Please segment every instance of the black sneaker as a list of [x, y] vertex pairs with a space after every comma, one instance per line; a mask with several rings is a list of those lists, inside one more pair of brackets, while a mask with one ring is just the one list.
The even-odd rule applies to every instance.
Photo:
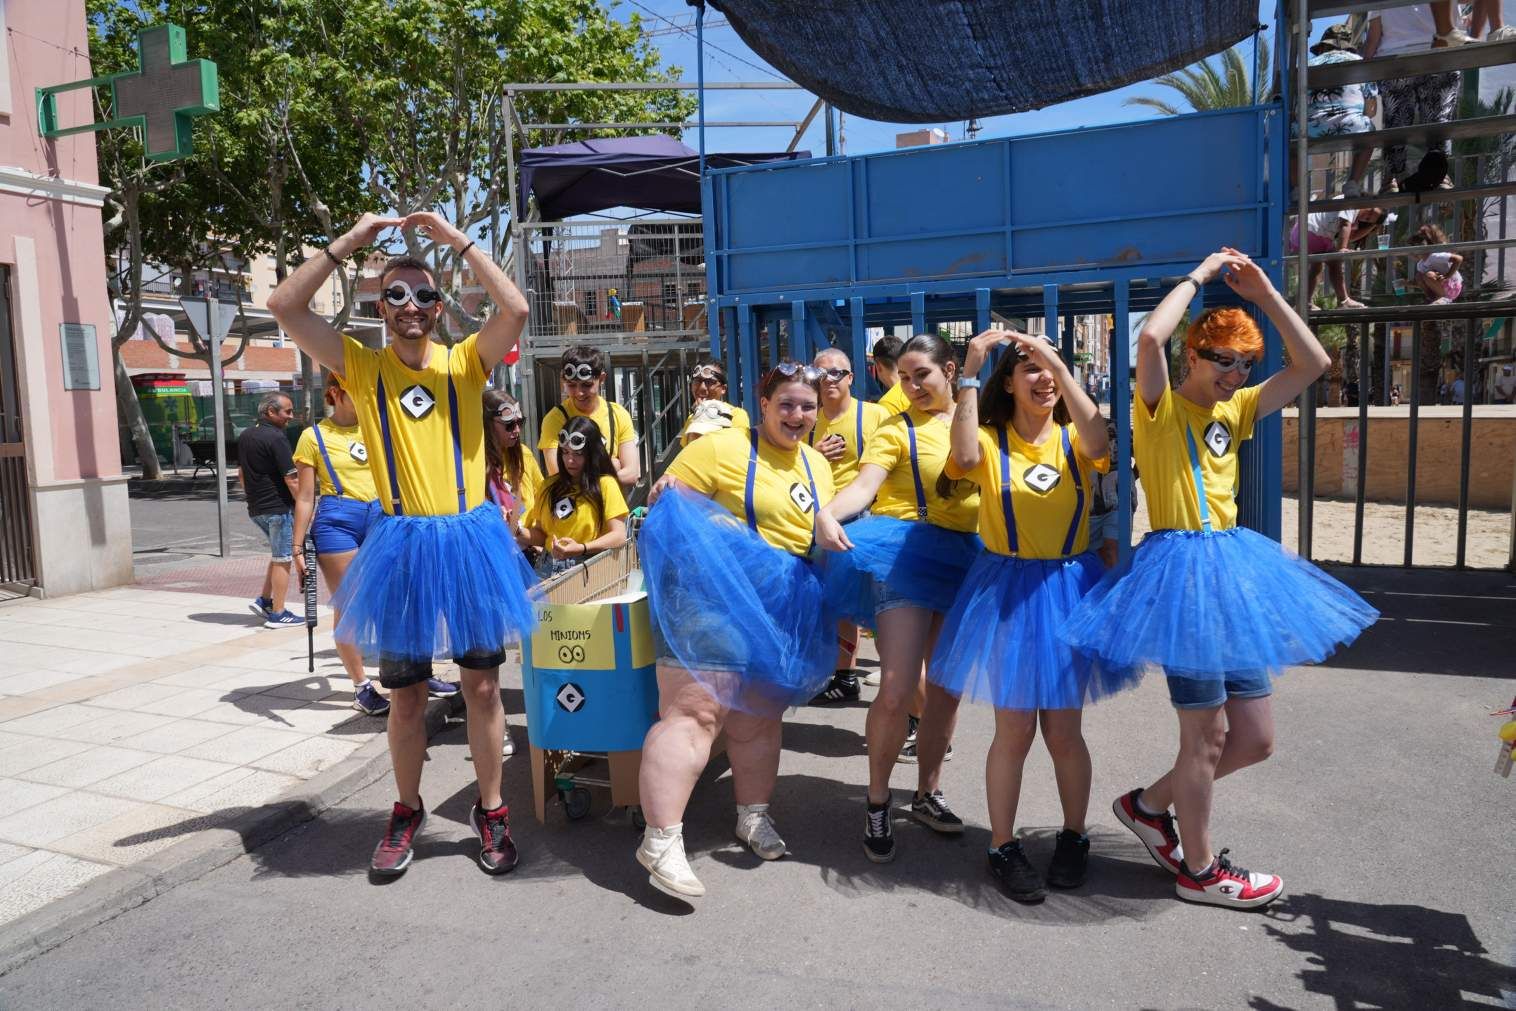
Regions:
[[876, 863], [887, 863], [895, 858], [895, 845], [892, 832], [890, 803], [887, 799], [885, 803], [877, 805], [866, 801], [866, 822], [864, 842], [864, 851], [869, 860]]
[[477, 801], [470, 810], [470, 823], [482, 843], [477, 859], [484, 872], [494, 875], [503, 874], [513, 870], [518, 860], [518, 852], [510, 833], [508, 807], [503, 805], [492, 811], [484, 811]]
[[1064, 828], [1056, 836], [1054, 852], [1047, 875], [1047, 883], [1056, 888], [1069, 889], [1079, 887], [1086, 879], [1089, 848], [1089, 837]]
[[1403, 192], [1424, 192], [1437, 188], [1447, 176], [1449, 167], [1447, 155], [1437, 147], [1427, 152], [1414, 171], [1400, 180], [1400, 187]]
[[857, 700], [861, 694], [861, 686], [855, 673], [850, 670], [838, 670], [833, 675], [827, 687], [812, 699], [810, 704], [817, 705]]
[[1026, 857], [1019, 840], [1014, 840], [989, 853], [989, 870], [1007, 896], [1016, 901], [1030, 904], [1044, 901], [1046, 894], [1043, 878]]
[[908, 734], [896, 762], [906, 764], [918, 764], [916, 744], [920, 720], [916, 716], [908, 716]]
[[964, 833], [964, 823], [948, 806], [941, 790], [936, 790], [929, 794], [914, 794], [909, 810], [912, 816], [918, 821], [937, 832], [946, 835], [958, 835]]

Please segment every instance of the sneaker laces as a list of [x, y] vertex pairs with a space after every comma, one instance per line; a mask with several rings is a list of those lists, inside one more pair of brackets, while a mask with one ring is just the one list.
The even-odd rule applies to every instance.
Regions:
[[493, 850], [499, 847], [500, 839], [497, 835], [497, 831], [502, 833], [508, 830], [508, 815], [504, 812], [494, 812], [484, 811], [481, 807], [481, 832], [484, 849]]
[[406, 837], [415, 819], [415, 814], [413, 810], [409, 816], [401, 816], [397, 804], [397, 809], [393, 811], [387, 827], [386, 834], [382, 845], [387, 849], [399, 849], [404, 847], [406, 843]]
[[1229, 848], [1224, 848], [1218, 855], [1216, 863], [1216, 873], [1238, 877], [1250, 882], [1253, 878], [1250, 871], [1234, 864], [1228, 858]]
[[1179, 844], [1174, 815], [1166, 810], [1160, 814], [1156, 816], [1167, 843], [1172, 846]]
[[870, 836], [879, 837], [887, 834], [888, 816], [888, 806], [886, 805], [878, 809], [869, 808], [867, 812], [868, 830]]
[[940, 789], [921, 795], [916, 802], [929, 808], [933, 814], [939, 816], [952, 813], [950, 807], [946, 804], [945, 797]]
[[783, 844], [768, 810], [749, 812], [745, 818], [745, 833], [750, 844], [763, 848], [770, 848]]

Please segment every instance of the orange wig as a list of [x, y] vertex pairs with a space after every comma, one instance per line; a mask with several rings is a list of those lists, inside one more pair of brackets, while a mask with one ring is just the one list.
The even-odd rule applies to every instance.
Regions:
[[1198, 350], [1228, 350], [1247, 357], [1260, 357], [1264, 349], [1264, 340], [1260, 328], [1245, 310], [1235, 307], [1222, 307], [1205, 310], [1189, 325], [1186, 335], [1186, 347]]

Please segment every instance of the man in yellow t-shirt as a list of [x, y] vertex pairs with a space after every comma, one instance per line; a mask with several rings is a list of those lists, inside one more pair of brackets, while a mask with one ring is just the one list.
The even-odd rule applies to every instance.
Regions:
[[[828, 459], [838, 491], [856, 479], [867, 442], [888, 413], [884, 407], [857, 399], [851, 395], [852, 374], [850, 358], [839, 349], [826, 348], [816, 354], [812, 364], [822, 370], [820, 408], [816, 425], [807, 441]], [[838, 653], [832, 682], [812, 701], [816, 703], [849, 701], [860, 696], [860, 672], [854, 666], [858, 637], [857, 626], [845, 621], [838, 624]], [[877, 670], [864, 675], [862, 683], [878, 686], [879, 676]]]
[[607, 374], [606, 356], [599, 349], [586, 345], [575, 345], [564, 353], [560, 365], [564, 401], [545, 413], [542, 419], [537, 448], [543, 452], [546, 475], [551, 478], [556, 472], [556, 451], [559, 433], [572, 417], [589, 417], [599, 428], [615, 468], [618, 481], [626, 488], [634, 486], [641, 478], [641, 463], [638, 454], [638, 436], [629, 412], [619, 404], [606, 400], [602, 393]]
[[877, 403], [893, 416], [910, 408], [910, 401], [902, 389], [897, 375], [897, 360], [905, 342], [894, 335], [886, 335], [877, 340], [871, 352], [873, 361], [872, 368], [875, 379], [885, 391]]
[[[499, 669], [505, 645], [529, 631], [535, 619], [526, 591], [530, 573], [496, 506], [486, 501], [482, 395], [488, 373], [518, 341], [529, 309], [525, 299], [497, 264], [466, 234], [433, 212], [418, 212], [401, 219], [366, 213], [352, 229], [298, 267], [268, 298], [269, 310], [304, 352], [341, 377], [354, 406], [384, 514], [361, 546], [334, 602], [343, 612], [336, 635], [378, 659], [381, 684], [390, 689], [389, 746], [399, 798], [370, 863], [373, 874], [392, 877], [407, 870], [426, 814], [419, 791], [427, 740], [425, 718], [434, 657], [451, 655], [461, 669], [479, 793], [469, 819], [481, 842], [477, 863], [489, 874], [512, 870], [518, 858], [500, 788], [504, 714], [499, 695]], [[431, 339], [444, 306], [430, 265], [408, 256], [391, 259], [381, 271], [379, 309], [390, 343], [380, 351], [343, 336], [309, 307], [335, 267], [392, 228], [418, 233], [417, 239], [453, 248], [458, 267], [467, 266], [496, 309], [478, 333], [449, 348]]]

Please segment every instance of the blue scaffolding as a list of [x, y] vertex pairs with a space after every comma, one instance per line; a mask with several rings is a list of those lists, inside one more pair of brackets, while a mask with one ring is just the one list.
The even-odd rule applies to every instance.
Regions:
[[[704, 178], [704, 230], [712, 354], [724, 356], [734, 395], [754, 412], [756, 383], [765, 365], [783, 356], [806, 360], [823, 346], [838, 345], [863, 369], [866, 327], [908, 324], [915, 333], [956, 320], [987, 328], [992, 316], [1045, 318], [1047, 334], [1061, 334], [1063, 355], [1073, 357], [1073, 317], [1105, 313], [1113, 317], [1111, 417], [1117, 422], [1123, 545], [1130, 541], [1129, 349], [1130, 313], [1151, 310], [1182, 274], [1223, 245], [1240, 249], [1264, 265], [1277, 287], [1283, 288], [1282, 222], [1286, 206], [1286, 118], [1281, 104], [1272, 103], [1138, 123], [708, 172]], [[1241, 522], [1279, 539], [1282, 475], [1281, 419], [1265, 418], [1242, 452]], [[1259, 313], [1269, 349], [1254, 382], [1281, 367], [1281, 338]], [[1226, 285], [1215, 283], [1196, 295], [1192, 308], [1238, 303]]]

